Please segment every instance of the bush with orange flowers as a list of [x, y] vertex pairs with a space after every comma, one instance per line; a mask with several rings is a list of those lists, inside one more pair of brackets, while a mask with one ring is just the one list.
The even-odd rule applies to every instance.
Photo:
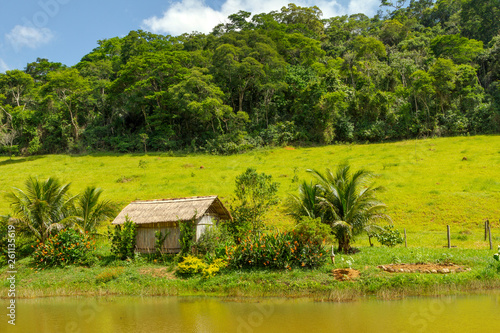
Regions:
[[94, 252], [96, 248], [95, 241], [87, 234], [83, 234], [75, 229], [65, 229], [48, 239], [45, 243], [38, 242], [32, 255], [36, 268], [43, 268], [59, 266], [61, 267], [72, 264], [87, 266], [91, 266], [96, 260]]
[[267, 234], [262, 234], [250, 233], [240, 241], [238, 245], [226, 248], [226, 253], [230, 266], [234, 268], [251, 268], [255, 267], [281, 269], [290, 269], [294, 267], [305, 268], [312, 268], [321, 266], [325, 261], [327, 254], [321, 241], [306, 240], [302, 235], [296, 232], [281, 232], [278, 231]]

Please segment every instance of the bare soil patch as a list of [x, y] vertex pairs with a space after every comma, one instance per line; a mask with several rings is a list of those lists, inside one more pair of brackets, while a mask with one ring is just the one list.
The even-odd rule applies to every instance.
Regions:
[[159, 278], [174, 279], [175, 279], [173, 272], [169, 272], [166, 267], [162, 268], [143, 268], [139, 270], [139, 273], [143, 275], [148, 275]]
[[355, 279], [359, 277], [360, 273], [359, 271], [349, 268], [344, 268], [340, 269], [336, 269], [332, 270], [332, 273], [335, 279], [339, 281], [350, 281]]
[[435, 273], [446, 274], [450, 273], [465, 272], [471, 269], [451, 263], [445, 264], [432, 264], [426, 263], [424, 264], [396, 264], [382, 265], [377, 267], [385, 271], [391, 273]]

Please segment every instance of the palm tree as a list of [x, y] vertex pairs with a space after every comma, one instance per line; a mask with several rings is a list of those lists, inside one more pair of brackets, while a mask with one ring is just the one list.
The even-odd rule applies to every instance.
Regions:
[[324, 175], [315, 170], [309, 170], [319, 181], [320, 192], [318, 198], [324, 210], [323, 221], [331, 225], [339, 244], [338, 251], [346, 253], [351, 249], [351, 240], [368, 226], [380, 219], [390, 220], [389, 216], [383, 213], [386, 206], [375, 198], [375, 194], [384, 189], [381, 187], [376, 187], [369, 181], [372, 174], [364, 170], [359, 170], [352, 173], [349, 164], [341, 164], [334, 175], [328, 168]]
[[33, 234], [39, 241], [44, 242], [49, 236], [51, 231], [55, 229], [59, 229], [75, 220], [75, 216], [72, 215], [74, 208], [73, 204], [76, 197], [68, 194], [70, 184], [66, 184], [62, 185], [56, 178], [51, 177], [44, 181], [40, 181], [35, 177], [29, 177], [25, 182], [26, 190], [24, 191], [18, 188], [7, 194], [7, 198], [11, 203], [14, 214], [14, 221], [24, 224]]
[[87, 187], [79, 196], [76, 205], [76, 210], [75, 214], [77, 218], [76, 226], [83, 232], [96, 233], [98, 224], [115, 216], [117, 210], [115, 205], [110, 200], [100, 201], [99, 200], [103, 190], [95, 187]]

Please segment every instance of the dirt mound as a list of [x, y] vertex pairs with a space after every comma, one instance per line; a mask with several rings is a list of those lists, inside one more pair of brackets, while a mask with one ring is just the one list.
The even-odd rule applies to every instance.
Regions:
[[348, 281], [356, 279], [360, 274], [360, 272], [356, 270], [349, 268], [345, 268], [341, 269], [336, 269], [332, 270], [332, 273], [335, 279], [339, 281]]
[[436, 273], [445, 274], [452, 273], [469, 271], [471, 268], [466, 268], [453, 264], [391, 264], [387, 265], [381, 265], [377, 267], [384, 271], [392, 273]]

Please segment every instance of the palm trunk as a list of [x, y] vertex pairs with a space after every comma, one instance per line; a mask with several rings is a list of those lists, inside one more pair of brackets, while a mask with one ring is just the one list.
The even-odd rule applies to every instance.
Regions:
[[339, 252], [347, 254], [351, 248], [350, 243], [350, 239], [348, 235], [343, 234], [339, 236], [338, 239], [339, 244], [338, 251]]

